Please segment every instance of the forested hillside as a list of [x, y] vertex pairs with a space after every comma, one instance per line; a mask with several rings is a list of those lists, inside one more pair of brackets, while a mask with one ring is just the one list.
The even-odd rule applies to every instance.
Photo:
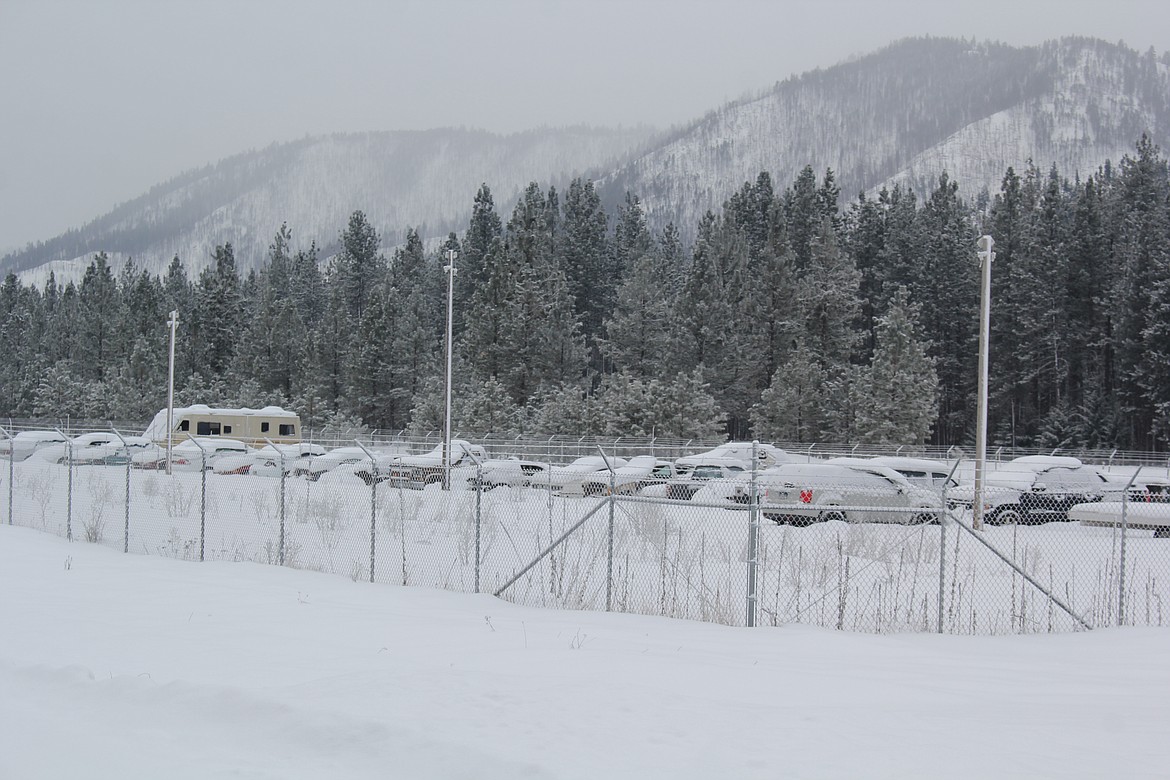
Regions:
[[675, 133], [650, 150], [598, 180], [605, 202], [619, 202], [627, 190], [640, 193], [653, 227], [670, 221], [684, 227], [684, 240], [706, 210], [718, 207], [728, 191], [761, 170], [769, 170], [778, 181], [792, 180], [807, 163], [819, 171], [831, 168], [847, 198], [901, 182], [923, 192], [932, 188], [943, 170], [962, 185], [966, 197], [975, 198], [985, 189], [994, 195], [1006, 168], [1056, 164], [1068, 179], [1088, 177], [1107, 159], [1118, 160], [1144, 132], [1162, 146], [1170, 141], [1170, 55], [1135, 51], [1121, 44], [1086, 38], [1066, 38], [1031, 47], [1015, 47], [997, 43], [926, 37], [906, 39], [852, 61], [791, 77], [755, 98], [728, 104]]
[[511, 213], [499, 214], [488, 184], [468, 195], [473, 213], [467, 227], [430, 252], [414, 230], [391, 253], [362, 211], [340, 226], [341, 250], [322, 268], [315, 246], [298, 244], [296, 224], [279, 228], [261, 269], [240, 274], [232, 245], [217, 246], [213, 265], [192, 277], [177, 258], [161, 276], [128, 266], [116, 274], [99, 254], [79, 284], [28, 286], [9, 273], [0, 291], [0, 415], [146, 419], [166, 403], [167, 311], [178, 309], [177, 402], [259, 406], [273, 402], [296, 409], [309, 425], [355, 420], [376, 428], [437, 430], [442, 420], [446, 249], [458, 251], [455, 285], [455, 418], [459, 430], [692, 437], [720, 433], [768, 440], [962, 444], [973, 437], [978, 307], [977, 235], [994, 236], [990, 427], [993, 443], [1018, 445], [1164, 448], [1170, 429], [1170, 175], [1162, 152], [1144, 136], [1129, 155], [1077, 181], [1037, 167], [1006, 171], [991, 202], [980, 208], [960, 197], [959, 183], [944, 176], [922, 194], [901, 185], [841, 207], [834, 174], [806, 168], [786, 183], [760, 172], [688, 228], [697, 239], [687, 248], [675, 224], [654, 232], [635, 192], [610, 220], [592, 181], [577, 179], [563, 191], [532, 183]]

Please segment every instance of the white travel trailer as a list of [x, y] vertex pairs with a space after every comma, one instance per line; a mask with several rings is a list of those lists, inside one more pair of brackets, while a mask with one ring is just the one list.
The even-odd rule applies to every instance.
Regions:
[[[262, 445], [268, 440], [282, 444], [299, 443], [301, 423], [297, 414], [272, 405], [261, 409], [239, 408], [213, 408], [202, 404], [174, 408], [172, 420], [172, 442], [176, 443], [194, 437], [225, 437]], [[157, 413], [144, 432], [144, 436], [163, 445], [167, 440], [167, 410], [163, 409]]]

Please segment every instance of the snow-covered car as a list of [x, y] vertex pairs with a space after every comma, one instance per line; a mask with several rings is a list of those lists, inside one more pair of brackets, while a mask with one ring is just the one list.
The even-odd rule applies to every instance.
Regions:
[[751, 468], [750, 461], [745, 464], [742, 460], [725, 458], [707, 458], [700, 461], [694, 461], [677, 470], [675, 475], [663, 483], [644, 488], [641, 492], [646, 495], [678, 500], [690, 500], [702, 489], [715, 482], [735, 480]]
[[[444, 471], [444, 445], [440, 444], [430, 451], [419, 455], [403, 455], [395, 458], [389, 467], [388, 477], [395, 486], [419, 489], [426, 485], [442, 482]], [[450, 464], [451, 468], [474, 466], [477, 459], [481, 463], [487, 459], [485, 449], [480, 445], [473, 444], [465, 440], [453, 439], [451, 443], [451, 451]]]
[[654, 469], [638, 483], [638, 491], [641, 491], [648, 487], [659, 485], [664, 485], [672, 478], [676, 476], [674, 464], [670, 461], [657, 459]]
[[286, 444], [266, 445], [258, 449], [253, 455], [254, 463], [249, 473], [255, 475], [280, 477], [282, 464], [285, 474], [296, 474], [313, 460], [326, 454], [326, 449], [320, 444], [304, 442]]
[[[250, 448], [243, 441], [220, 438], [201, 438], [197, 440], [186, 440], [172, 446], [171, 459], [172, 470], [183, 471], [201, 471], [205, 462], [208, 469], [214, 468], [216, 462], [225, 457], [235, 457], [249, 454]], [[157, 446], [132, 456], [131, 467], [155, 470], [162, 470], [166, 468], [166, 448]]]
[[322, 445], [303, 442], [299, 443], [268, 445], [243, 454], [223, 456], [216, 461], [213, 470], [220, 474], [246, 474], [254, 476], [267, 476], [280, 477], [282, 466], [285, 474], [292, 474], [316, 457], [324, 455], [326, 451]]
[[35, 453], [34, 458], [52, 463], [65, 464], [71, 457], [74, 464], [87, 463], [86, 450], [93, 448], [99, 449], [107, 445], [121, 445], [120, 439], [113, 432], [92, 432], [79, 435], [65, 442], [57, 442], [38, 448]]
[[553, 466], [530, 484], [535, 487], [545, 488], [555, 492], [561, 491], [570, 486], [579, 488], [584, 481], [599, 476], [603, 471], [608, 479], [609, 467], [618, 468], [626, 464], [626, 459], [614, 457], [607, 459], [599, 455], [581, 456], [566, 465]]
[[955, 487], [959, 484], [953, 475], [955, 464], [947, 461], [899, 456], [877, 456], [865, 459], [873, 463], [891, 468], [906, 477], [911, 483], [923, 488], [939, 492]]
[[477, 480], [482, 479], [482, 485], [486, 491], [496, 487], [505, 486], [517, 487], [528, 486], [549, 468], [549, 464], [540, 462], [511, 457], [490, 459], [483, 462], [477, 476], [468, 477], [468, 483], [473, 486], [477, 486]]
[[790, 462], [803, 462], [806, 458], [793, 454], [769, 444], [760, 444], [754, 445], [750, 442], [729, 442], [703, 453], [680, 457], [674, 461], [675, 476], [682, 476], [698, 465], [729, 462], [737, 462], [745, 465], [745, 469], [750, 467], [754, 450], [759, 463], [768, 466]]
[[[660, 462], [654, 455], [645, 455], [632, 457], [624, 465], [614, 467], [612, 484], [615, 494], [632, 494], [638, 492], [659, 466]], [[581, 489], [584, 495], [608, 495], [611, 488], [611, 481], [608, 469], [581, 480]]]
[[917, 524], [935, 522], [943, 511], [942, 499], [937, 493], [913, 485], [902, 475], [888, 467], [866, 463], [863, 459], [843, 458], [836, 462], [800, 463], [782, 464], [766, 470], [756, 478], [761, 490], [761, 510], [765, 517], [778, 524], [806, 525], [819, 521], [902, 523]]
[[68, 438], [57, 431], [39, 430], [30, 430], [16, 433], [12, 438], [0, 440], [0, 458], [17, 462], [23, 461], [42, 449], [67, 442]]
[[[292, 472], [294, 476], [302, 476], [311, 481], [316, 481], [326, 474], [340, 467], [363, 463], [364, 461], [368, 467], [370, 458], [366, 451], [357, 446], [346, 446], [334, 448], [295, 464]], [[388, 452], [380, 448], [372, 451], [376, 458], [389, 458], [403, 453], [397, 452]]]
[[127, 465], [135, 454], [150, 451], [155, 445], [150, 439], [140, 436], [123, 436], [124, 441], [119, 441], [76, 449], [73, 451], [72, 459], [73, 465]]
[[[1094, 467], [1084, 465], [1078, 458], [1059, 456], [1024, 456], [995, 466], [987, 471], [984, 488], [983, 515], [987, 524], [1033, 524], [1068, 520], [1068, 509], [1073, 505], [1100, 501], [1121, 490]], [[948, 491], [947, 500], [951, 506], [971, 510], [975, 500], [974, 484], [963, 484]]]
[[[1108, 492], [1117, 496], [1106, 496], [1120, 501], [1120, 494], [1128, 488], [1127, 501], [1146, 503], [1165, 503], [1170, 502], [1170, 479], [1160, 473], [1156, 474], [1139, 468], [1136, 473], [1117, 473], [1101, 472], [1109, 484]], [[1162, 469], [1157, 470], [1164, 473]]]
[[1170, 506], [1165, 502], [1143, 503], [1137, 504], [1118, 501], [1101, 501], [1073, 505], [1068, 511], [1069, 520], [1090, 526], [1106, 526], [1116, 528], [1124, 524], [1127, 529], [1140, 530], [1152, 530], [1154, 538], [1170, 538]]

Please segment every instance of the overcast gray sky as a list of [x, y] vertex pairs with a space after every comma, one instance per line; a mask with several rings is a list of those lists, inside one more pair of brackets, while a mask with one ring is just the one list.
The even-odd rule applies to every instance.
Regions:
[[910, 35], [962, 36], [1027, 45], [1073, 33], [1123, 41], [1136, 50], [1170, 51], [1170, 5], [1161, 0], [985, 0], [963, 4], [917, 0], [574, 0], [387, 0], [383, 2], [285, 0], [0, 0], [0, 253], [75, 227], [183, 171], [243, 151], [316, 133], [465, 126], [504, 132], [569, 124], [670, 126], [799, 72], [827, 66]]

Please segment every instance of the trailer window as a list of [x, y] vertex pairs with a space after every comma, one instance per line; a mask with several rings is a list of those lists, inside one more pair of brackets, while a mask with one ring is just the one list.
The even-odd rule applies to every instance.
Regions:
[[190, 421], [185, 419], [181, 421], [179, 426], [179, 430], [184, 431], [190, 431]]
[[224, 425], [223, 430], [224, 434], [231, 434], [232, 432], [232, 426], [228, 425]]
[[269, 431], [270, 423], [265, 421], [261, 423], [261, 432], [265, 433]]
[[197, 424], [197, 435], [202, 436], [220, 435], [221, 431], [221, 425], [219, 422], [203, 421], [199, 421]]
[[280, 424], [279, 427], [279, 436], [290, 436], [295, 435], [295, 425], [291, 424]]

